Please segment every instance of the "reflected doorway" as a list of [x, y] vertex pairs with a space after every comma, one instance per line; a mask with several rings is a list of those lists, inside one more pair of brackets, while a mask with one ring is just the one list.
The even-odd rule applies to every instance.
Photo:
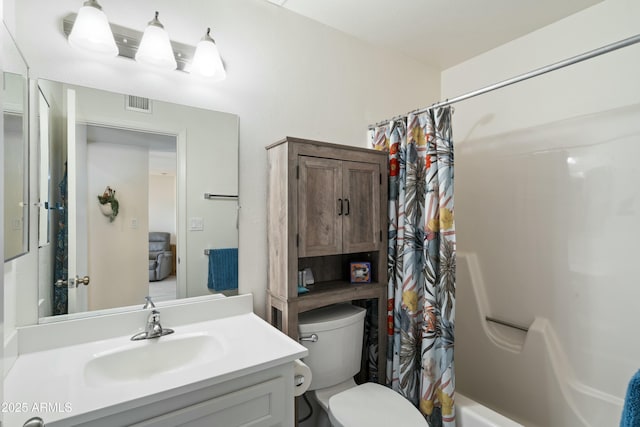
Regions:
[[[78, 175], [85, 202], [79, 204], [77, 217], [86, 240], [86, 270], [91, 279], [91, 285], [86, 287], [86, 306], [88, 310], [98, 310], [140, 304], [150, 292], [149, 271], [150, 244], [149, 237], [151, 231], [167, 232], [175, 254], [177, 222], [176, 168], [176, 136], [94, 125], [77, 125], [77, 140], [86, 134], [86, 168], [79, 168]], [[112, 190], [118, 202], [117, 216], [105, 211], [98, 199], [108, 188]], [[176, 269], [172, 262], [169, 279], [164, 293], [167, 299], [176, 299]], [[86, 212], [80, 211], [83, 204]]]
[[149, 150], [149, 234], [150, 238], [149, 259], [149, 275], [148, 294], [154, 302], [173, 300], [177, 298], [177, 279], [176, 214], [177, 210], [176, 187], [176, 172], [177, 158], [175, 150]]

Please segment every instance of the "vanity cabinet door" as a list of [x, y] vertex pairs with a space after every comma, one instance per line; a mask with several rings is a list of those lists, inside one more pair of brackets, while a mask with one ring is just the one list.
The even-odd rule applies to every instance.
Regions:
[[338, 160], [314, 157], [299, 156], [298, 194], [298, 257], [322, 256], [342, 253], [342, 208], [342, 162]]
[[283, 377], [279, 377], [274, 379], [210, 399], [133, 425], [132, 427], [173, 427], [177, 426], [190, 427], [270, 427], [279, 426], [284, 427], [289, 425], [285, 420], [285, 401], [286, 389]]

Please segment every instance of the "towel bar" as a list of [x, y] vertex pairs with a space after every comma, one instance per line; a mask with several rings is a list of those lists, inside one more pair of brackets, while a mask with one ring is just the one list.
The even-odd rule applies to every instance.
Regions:
[[486, 315], [485, 319], [486, 321], [499, 324], [505, 326], [526, 332], [528, 332], [529, 328], [527, 327], [521, 326], [514, 323], [498, 319], [492, 318]]
[[239, 196], [235, 195], [224, 195], [208, 193], [204, 193], [204, 198], [208, 200], [222, 199], [223, 200], [237, 200]]

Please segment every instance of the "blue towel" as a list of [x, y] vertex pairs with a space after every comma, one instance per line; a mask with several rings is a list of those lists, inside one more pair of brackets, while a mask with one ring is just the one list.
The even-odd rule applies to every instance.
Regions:
[[620, 424], [620, 427], [640, 427], [640, 369], [631, 379], [628, 386]]
[[207, 285], [209, 289], [217, 291], [230, 290], [238, 288], [238, 248], [224, 248], [222, 249], [213, 249], [209, 250], [208, 281]]

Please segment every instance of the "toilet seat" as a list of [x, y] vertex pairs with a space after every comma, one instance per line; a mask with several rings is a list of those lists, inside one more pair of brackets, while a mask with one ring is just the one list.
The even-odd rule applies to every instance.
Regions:
[[357, 386], [353, 378], [349, 378], [348, 380], [341, 383], [328, 388], [320, 389], [312, 391], [315, 397], [315, 398], [325, 411], [328, 412], [330, 398], [337, 394]]
[[366, 383], [336, 394], [329, 399], [329, 417], [333, 426], [338, 427], [386, 427], [390, 426], [415, 427], [428, 427], [426, 420], [416, 407], [398, 393], [384, 386], [374, 383]]

